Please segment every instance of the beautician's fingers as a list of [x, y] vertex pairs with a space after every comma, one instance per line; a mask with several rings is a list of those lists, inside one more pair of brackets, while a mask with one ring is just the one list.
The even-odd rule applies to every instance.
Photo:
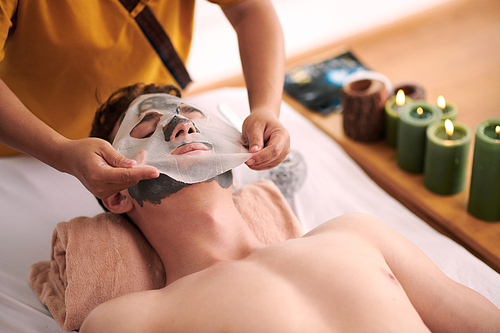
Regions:
[[265, 147], [261, 150], [254, 154], [248, 162], [247, 160], [247, 165], [254, 170], [264, 170], [272, 168], [278, 166], [285, 159], [289, 152], [289, 141], [285, 142], [280, 134], [273, 134], [266, 143]]
[[142, 166], [136, 166], [129, 168], [117, 168], [109, 166], [105, 166], [103, 167], [101, 176], [104, 182], [99, 190], [95, 195], [100, 198], [105, 198], [124, 189], [137, 184], [140, 180], [156, 178], [160, 175], [158, 171], [155, 167], [140, 165]]
[[[266, 128], [266, 121], [261, 121], [261, 117], [254, 113], [252, 113], [244, 120], [242, 128], [242, 133], [244, 137], [248, 142], [249, 151], [252, 153], [259, 151], [264, 147], [264, 139], [263, 134]], [[248, 165], [255, 164], [255, 160], [251, 160], [247, 162]]]
[[115, 150], [109, 143], [103, 140], [95, 138], [87, 138], [85, 139], [69, 141], [65, 149], [68, 153], [66, 155], [70, 161], [69, 172], [78, 178], [86, 188], [98, 198], [105, 198], [122, 190], [136, 184], [141, 180], [146, 179], [156, 178], [160, 175], [158, 171], [155, 167], [141, 165], [136, 167], [137, 162], [126, 158]]
[[243, 125], [243, 135], [248, 140], [250, 152], [255, 153], [246, 163], [252, 170], [265, 170], [279, 165], [286, 157], [290, 150], [290, 137], [288, 132], [278, 118], [272, 115], [263, 113], [251, 113], [246, 119]]

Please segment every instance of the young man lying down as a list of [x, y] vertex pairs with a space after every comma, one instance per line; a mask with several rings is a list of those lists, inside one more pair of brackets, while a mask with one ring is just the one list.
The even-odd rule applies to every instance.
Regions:
[[164, 289], [133, 293], [109, 301], [95, 308], [82, 324], [81, 332], [388, 332], [500, 332], [500, 310], [480, 294], [451, 280], [440, 271], [426, 255], [410, 242], [373, 217], [362, 214], [349, 214], [337, 217], [319, 226], [301, 238], [270, 245], [260, 243], [235, 208], [232, 197], [232, 175], [230, 169], [245, 161], [245, 149], [234, 140], [234, 133], [217, 122], [212, 115], [169, 95], [173, 91], [170, 87], [138, 85], [126, 88], [110, 98], [97, 113], [92, 134], [110, 141], [122, 153], [158, 167], [162, 174], [158, 179], [147, 180], [103, 200], [104, 205], [115, 214], [126, 214], [137, 226], [158, 253], [166, 269], [167, 283]]

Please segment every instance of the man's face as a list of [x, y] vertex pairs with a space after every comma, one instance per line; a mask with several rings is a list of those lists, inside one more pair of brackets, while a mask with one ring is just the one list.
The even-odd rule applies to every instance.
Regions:
[[241, 133], [209, 112], [203, 112], [174, 96], [166, 94], [152, 94], [141, 96], [133, 102], [125, 114], [112, 145], [121, 153], [128, 158], [136, 158], [141, 150], [147, 151], [145, 164], [155, 166], [161, 173], [181, 182], [191, 184], [208, 180], [229, 170], [245, 162], [251, 155], [244, 146]]

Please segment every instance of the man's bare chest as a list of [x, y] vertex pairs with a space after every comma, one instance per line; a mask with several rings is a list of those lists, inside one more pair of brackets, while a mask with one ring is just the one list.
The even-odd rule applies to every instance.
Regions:
[[[158, 325], [166, 325], [181, 331], [227, 332], [291, 332], [295, 331], [336, 332], [354, 326], [360, 328], [377, 319], [381, 313], [394, 314], [399, 313], [408, 320], [414, 314], [405, 293], [379, 254], [361, 244], [338, 244], [329, 246], [323, 242], [305, 242], [297, 240], [288, 244], [277, 245], [255, 253], [242, 261], [221, 263], [177, 281], [159, 292], [155, 318]], [[386, 332], [390, 331], [391, 324], [387, 322]]]

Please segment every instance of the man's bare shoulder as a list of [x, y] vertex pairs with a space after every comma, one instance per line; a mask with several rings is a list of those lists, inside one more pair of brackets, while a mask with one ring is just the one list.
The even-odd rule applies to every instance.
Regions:
[[81, 327], [80, 333], [97, 333], [104, 332], [108, 333], [119, 332], [150, 332], [149, 327], [151, 321], [149, 317], [150, 313], [150, 308], [155, 306], [159, 291], [153, 290], [132, 293], [113, 299], [102, 304], [95, 308], [87, 317]]
[[363, 236], [369, 238], [385, 232], [389, 229], [385, 224], [376, 218], [370, 215], [362, 213], [350, 213], [341, 215], [323, 223], [303, 236], [305, 237], [344, 233], [350, 233], [348, 234]]

